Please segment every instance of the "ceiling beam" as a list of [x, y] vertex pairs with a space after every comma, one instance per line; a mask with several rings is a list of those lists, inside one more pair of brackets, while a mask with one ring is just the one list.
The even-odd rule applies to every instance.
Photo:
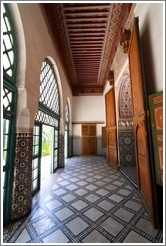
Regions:
[[96, 4], [92, 5], [94, 4], [86, 4], [88, 5], [84, 4], [84, 5], [77, 4], [69, 5], [68, 3], [68, 6], [64, 5], [64, 11], [70, 10], [71, 11], [80, 10], [80, 8], [81, 6], [81, 9], [86, 10], [90, 9], [93, 10], [100, 10], [100, 9], [102, 10], [106, 8], [110, 9], [108, 8], [110, 8], [110, 4], [103, 4], [99, 5], [98, 3], [98, 5]]
[[96, 23], [95, 22], [99, 24], [106, 23], [108, 18], [108, 15], [99, 16], [97, 15], [81, 16], [76, 16], [72, 15], [67, 17], [66, 18], [66, 22], [78, 24], [85, 23], [86, 25], [88, 21], [90, 23], [92, 24]]

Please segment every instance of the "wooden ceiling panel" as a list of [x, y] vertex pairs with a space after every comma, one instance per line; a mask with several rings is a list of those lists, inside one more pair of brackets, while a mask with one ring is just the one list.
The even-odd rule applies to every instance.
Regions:
[[88, 4], [63, 4], [63, 9], [64, 17], [66, 25], [66, 29], [68, 33], [69, 42], [76, 73], [77, 79], [77, 84], [85, 84], [98, 85], [98, 76], [99, 68], [103, 50], [103, 46], [105, 39], [108, 20], [111, 13], [111, 4]]
[[122, 22], [124, 24], [129, 14], [132, 4], [126, 3], [48, 3], [50, 4], [43, 3], [42, 5], [47, 20], [56, 43], [69, 80], [69, 84], [73, 90], [73, 94], [102, 93], [103, 87], [106, 81], [107, 74], [115, 53], [117, 45], [120, 39], [121, 32], [123, 29]]

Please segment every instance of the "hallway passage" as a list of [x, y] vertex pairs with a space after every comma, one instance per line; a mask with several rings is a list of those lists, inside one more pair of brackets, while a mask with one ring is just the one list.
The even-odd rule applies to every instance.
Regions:
[[47, 186], [34, 197], [32, 212], [28, 217], [10, 225], [4, 229], [4, 243], [41, 243], [45, 244], [50, 243], [121, 243], [157, 243], [162, 242], [162, 232], [154, 229], [149, 222], [147, 214], [142, 204], [137, 191], [118, 171], [113, 169], [108, 165], [105, 157], [89, 156], [85, 157], [78, 157], [68, 158], [65, 169], [59, 169], [55, 174], [50, 176]]

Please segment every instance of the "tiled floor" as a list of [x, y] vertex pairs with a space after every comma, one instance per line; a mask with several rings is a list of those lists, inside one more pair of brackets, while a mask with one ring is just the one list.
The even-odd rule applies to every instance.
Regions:
[[138, 195], [137, 191], [128, 182], [118, 171], [111, 168], [104, 157], [75, 157], [68, 159], [65, 169], [60, 170], [50, 178], [46, 189], [40, 191], [33, 201], [33, 208], [31, 213], [27, 218], [9, 226], [4, 229], [4, 243], [42, 243], [46, 245], [49, 243], [135, 243], [162, 243], [162, 232], [154, 229], [149, 222], [148, 217]]

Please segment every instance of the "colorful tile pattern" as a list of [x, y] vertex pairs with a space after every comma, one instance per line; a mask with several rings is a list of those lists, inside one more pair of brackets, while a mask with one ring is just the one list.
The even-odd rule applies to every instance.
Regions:
[[13, 187], [12, 198], [11, 215], [11, 219], [17, 219], [25, 215], [30, 212], [31, 208], [32, 197], [31, 192], [31, 188], [32, 166], [32, 150], [33, 138], [32, 129], [30, 133], [16, 133], [15, 144], [14, 166], [14, 176]]

